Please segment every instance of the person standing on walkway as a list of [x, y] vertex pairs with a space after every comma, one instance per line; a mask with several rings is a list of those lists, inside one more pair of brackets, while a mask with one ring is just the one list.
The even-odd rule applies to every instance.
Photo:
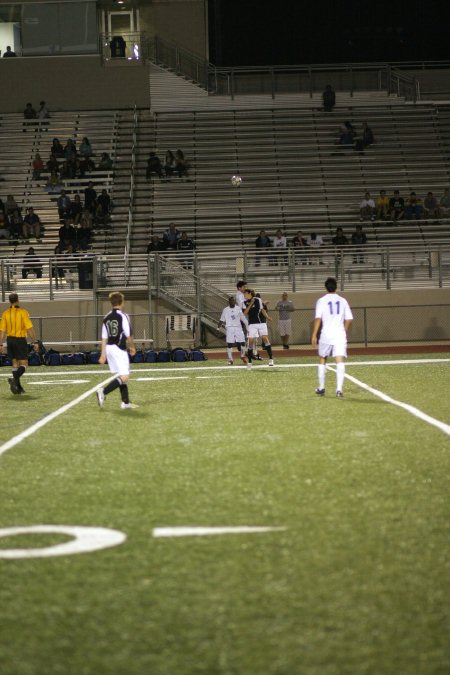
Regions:
[[7, 379], [12, 393], [16, 395], [26, 393], [21, 384], [20, 379], [25, 372], [28, 362], [28, 352], [27, 335], [31, 338], [33, 345], [35, 351], [39, 351], [39, 344], [28, 311], [19, 306], [19, 300], [17, 292], [9, 295], [10, 308], [3, 312], [0, 321], [0, 353], [3, 353], [3, 343], [6, 336], [7, 354], [12, 362], [12, 378]]
[[292, 333], [292, 325], [290, 313], [294, 311], [293, 303], [288, 298], [288, 294], [284, 292], [281, 299], [277, 303], [275, 308], [279, 313], [279, 331], [284, 349], [289, 349], [289, 338]]

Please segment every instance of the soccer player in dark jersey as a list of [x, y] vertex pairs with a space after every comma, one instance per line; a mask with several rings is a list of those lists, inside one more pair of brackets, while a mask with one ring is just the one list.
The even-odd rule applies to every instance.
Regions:
[[262, 299], [256, 296], [254, 290], [245, 289], [244, 293], [245, 297], [245, 305], [244, 314], [248, 320], [248, 339], [249, 347], [247, 356], [249, 361], [247, 367], [251, 369], [254, 356], [253, 350], [256, 338], [261, 337], [263, 348], [267, 351], [269, 358], [268, 366], [274, 366], [271, 344], [268, 335], [268, 330], [267, 323], [263, 320], [271, 321], [271, 318], [264, 308]]
[[137, 408], [138, 406], [130, 402], [128, 393], [129, 365], [128, 349], [131, 356], [135, 355], [136, 351], [129, 316], [123, 311], [124, 303], [124, 295], [119, 292], [113, 292], [108, 296], [113, 309], [103, 318], [101, 335], [102, 339], [101, 352], [99, 363], [103, 364], [107, 361], [110, 371], [117, 375], [105, 388], [101, 388], [96, 392], [99, 407], [103, 407], [106, 396], [116, 389], [120, 388], [121, 404], [121, 409]]
[[0, 354], [3, 350], [3, 340], [6, 335], [7, 351], [8, 355], [12, 362], [12, 378], [7, 379], [13, 394], [24, 394], [25, 391], [20, 382], [20, 378], [25, 372], [28, 362], [28, 354], [27, 333], [32, 340], [35, 352], [39, 350], [39, 344], [28, 312], [19, 306], [19, 299], [17, 293], [11, 293], [9, 296], [10, 307], [3, 312], [0, 321]]

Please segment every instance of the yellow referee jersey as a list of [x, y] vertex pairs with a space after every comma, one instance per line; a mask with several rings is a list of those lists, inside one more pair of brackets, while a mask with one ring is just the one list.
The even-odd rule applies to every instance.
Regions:
[[10, 308], [4, 311], [0, 320], [0, 330], [4, 331], [8, 337], [16, 337], [23, 338], [27, 337], [27, 331], [33, 327], [33, 325], [30, 319], [28, 311], [20, 307], [12, 306]]

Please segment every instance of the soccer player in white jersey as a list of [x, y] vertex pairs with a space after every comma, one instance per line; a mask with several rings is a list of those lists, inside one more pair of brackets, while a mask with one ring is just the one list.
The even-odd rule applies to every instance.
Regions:
[[321, 396], [325, 395], [325, 380], [327, 357], [334, 356], [336, 363], [336, 397], [343, 398], [343, 385], [345, 373], [345, 359], [347, 355], [347, 334], [353, 319], [353, 315], [347, 300], [336, 293], [337, 285], [336, 279], [330, 277], [324, 282], [327, 293], [318, 300], [316, 304], [312, 336], [312, 345], [318, 348], [319, 359], [318, 374], [318, 387], [315, 391], [317, 395]]
[[120, 387], [121, 409], [137, 408], [138, 406], [130, 402], [127, 385], [130, 369], [127, 347], [133, 357], [136, 353], [129, 316], [123, 311], [124, 303], [124, 295], [119, 292], [113, 292], [108, 295], [113, 309], [103, 318], [101, 337], [102, 337], [101, 352], [99, 363], [103, 364], [107, 361], [110, 371], [117, 375], [105, 388], [98, 389], [96, 393], [99, 407], [103, 407], [106, 396], [116, 389]]
[[240, 351], [240, 356], [245, 365], [248, 363], [245, 346], [246, 341], [242, 327], [242, 323], [247, 324], [247, 320], [240, 307], [236, 305], [236, 301], [234, 297], [230, 296], [228, 300], [228, 306], [223, 309], [218, 326], [219, 328], [226, 327], [227, 356], [228, 360], [228, 365], [233, 365], [233, 358], [232, 351], [235, 344]]

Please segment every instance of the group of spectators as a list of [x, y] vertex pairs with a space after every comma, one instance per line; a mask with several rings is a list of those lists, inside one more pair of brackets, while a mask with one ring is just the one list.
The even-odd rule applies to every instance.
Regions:
[[94, 151], [88, 137], [84, 137], [78, 148], [73, 138], [68, 138], [64, 146], [60, 142], [58, 138], [54, 138], [51, 145], [49, 158], [45, 164], [38, 152], [35, 156], [33, 162], [33, 180], [40, 181], [42, 173], [46, 172], [50, 174], [45, 186], [47, 192], [52, 193], [61, 190], [63, 180], [79, 178], [83, 179], [86, 174], [96, 170], [109, 171], [113, 169], [113, 163], [109, 153], [103, 152], [96, 166], [93, 159]]
[[25, 216], [22, 215], [22, 209], [17, 203], [13, 195], [8, 195], [4, 203], [0, 197], [0, 239], [5, 240], [9, 240], [14, 243], [18, 243], [20, 240], [28, 243], [30, 238], [33, 237], [40, 242], [43, 232], [43, 226], [39, 217], [32, 206], [27, 207]]
[[150, 242], [147, 247], [147, 253], [167, 251], [178, 251], [181, 264], [188, 269], [192, 269], [193, 252], [195, 248], [194, 240], [190, 237], [186, 231], [181, 231], [177, 229], [175, 223], [170, 223], [168, 229], [162, 233], [162, 238], [157, 234], [152, 235]]
[[147, 162], [146, 177], [149, 181], [153, 175], [157, 176], [163, 181], [170, 181], [173, 176], [177, 176], [180, 178], [187, 178], [188, 174], [189, 164], [185, 158], [182, 150], [178, 148], [174, 154], [169, 148], [165, 153], [164, 165], [159, 157], [154, 151], [150, 152]]
[[437, 219], [450, 217], [450, 190], [445, 188], [443, 194], [438, 201], [432, 191], [428, 191], [423, 200], [417, 196], [416, 192], [412, 191], [406, 200], [401, 196], [399, 190], [394, 190], [392, 197], [388, 197], [385, 190], [381, 190], [378, 196], [374, 200], [369, 192], [366, 192], [359, 206], [360, 220], [387, 220], [395, 222], [403, 219], [414, 220], [420, 220], [424, 218]]

